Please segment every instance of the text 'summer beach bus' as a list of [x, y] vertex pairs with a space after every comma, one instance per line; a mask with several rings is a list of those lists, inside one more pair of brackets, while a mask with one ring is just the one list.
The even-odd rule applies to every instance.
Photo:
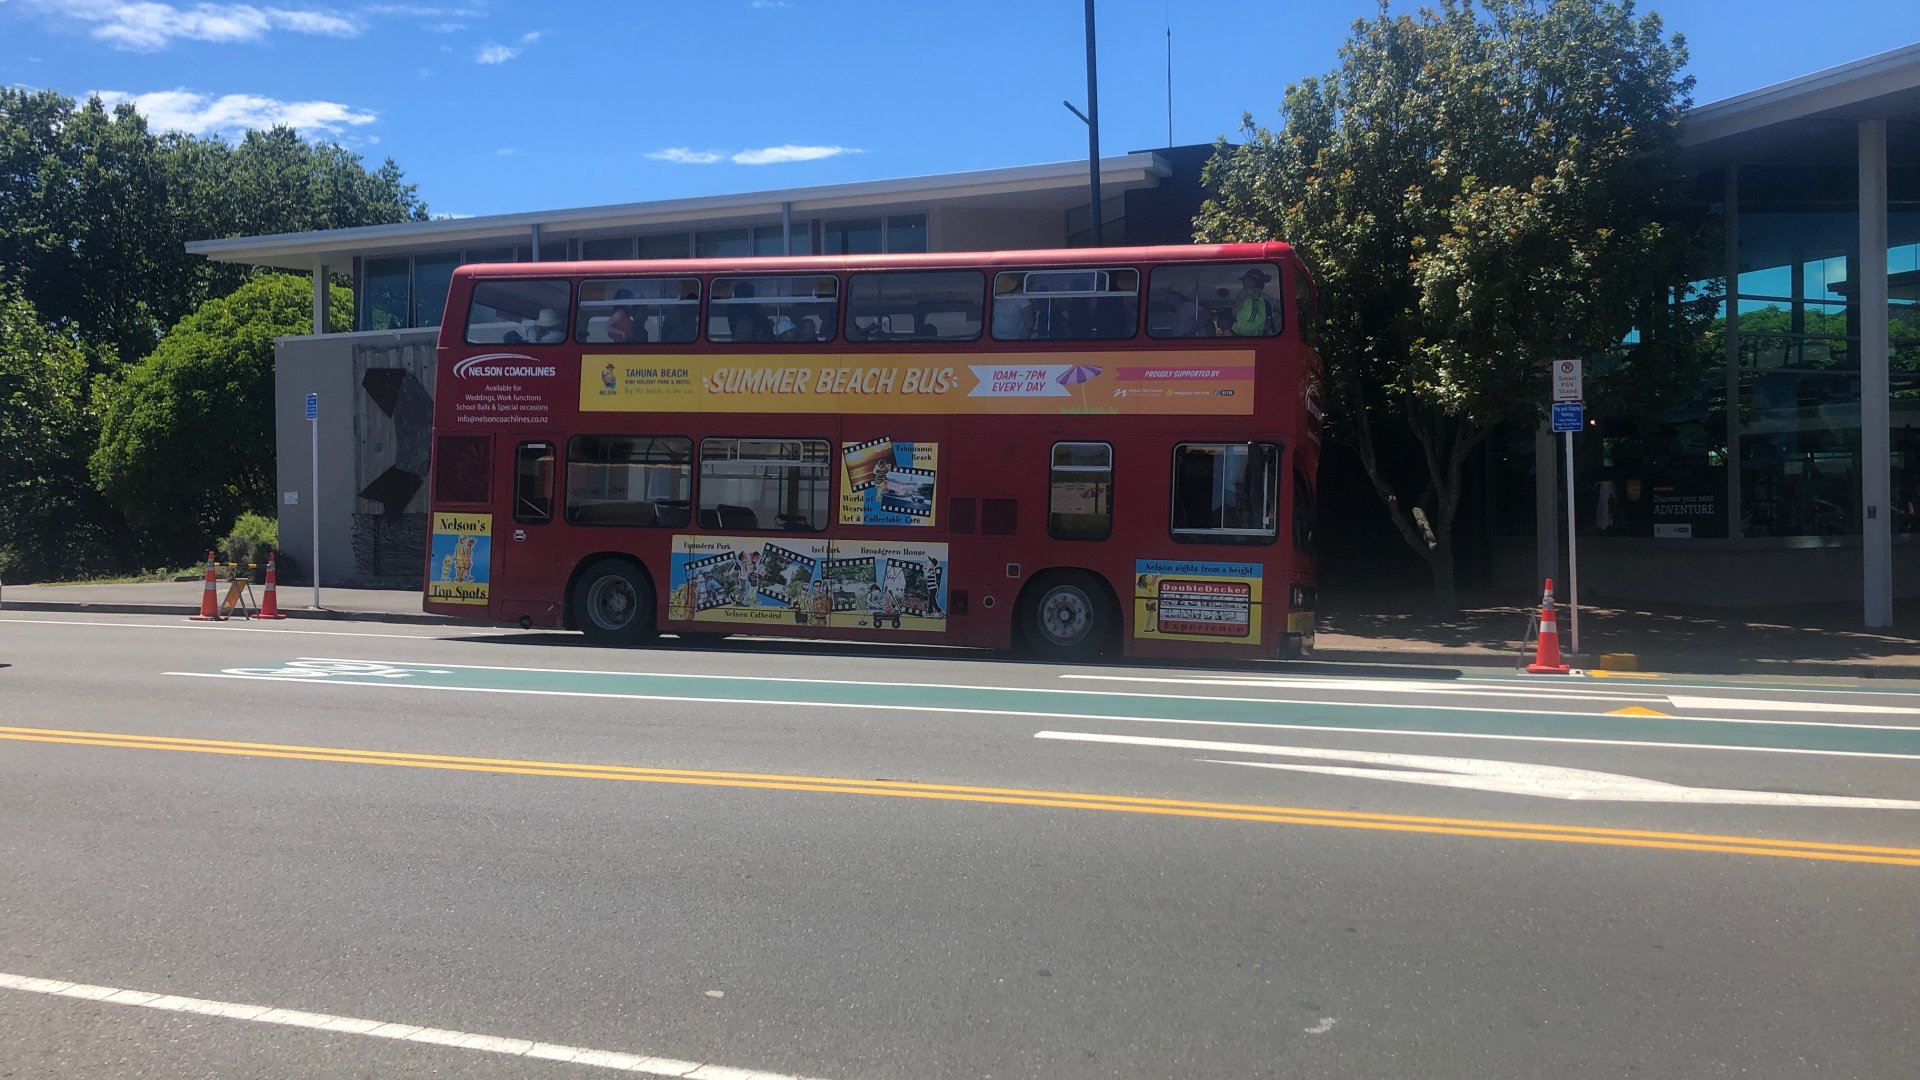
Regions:
[[1314, 482], [1320, 446], [1320, 362], [1301, 334], [1312, 321], [1313, 285], [1290, 246], [1271, 243], [960, 254], [468, 265], [454, 275], [439, 343], [425, 608], [440, 613], [579, 630], [607, 643], [639, 643], [661, 630], [692, 638], [745, 634], [1027, 647], [1044, 656], [1265, 657], [1312, 645]]

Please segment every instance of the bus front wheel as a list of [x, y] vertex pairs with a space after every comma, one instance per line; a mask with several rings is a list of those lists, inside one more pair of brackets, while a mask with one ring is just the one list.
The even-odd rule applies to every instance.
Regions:
[[654, 591], [645, 574], [635, 564], [619, 559], [603, 559], [590, 566], [575, 583], [572, 604], [575, 622], [592, 642], [613, 645], [636, 645], [651, 639], [655, 632]]
[[1100, 653], [1117, 627], [1118, 613], [1108, 593], [1095, 578], [1083, 572], [1062, 572], [1037, 581], [1022, 614], [1021, 623], [1026, 649], [1039, 659], [1065, 661], [1090, 659]]

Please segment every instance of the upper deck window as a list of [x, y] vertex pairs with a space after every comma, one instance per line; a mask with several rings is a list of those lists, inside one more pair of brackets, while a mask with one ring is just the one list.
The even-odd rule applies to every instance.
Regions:
[[994, 283], [993, 338], [1002, 341], [1033, 340], [1112, 340], [1133, 338], [1138, 320], [1139, 296], [1139, 272], [1129, 268], [1000, 272]]
[[641, 344], [678, 344], [692, 342], [697, 338], [700, 285], [698, 278], [632, 278], [624, 279], [594, 279], [583, 282], [575, 327], [575, 340], [582, 343]]
[[469, 344], [556, 344], [565, 342], [570, 290], [567, 281], [556, 279], [488, 280], [476, 283], [466, 324], [465, 339]]
[[871, 341], [971, 341], [979, 339], [984, 319], [985, 275], [972, 271], [854, 273], [849, 284], [847, 339]]
[[830, 275], [727, 277], [713, 279], [708, 318], [708, 340], [717, 343], [748, 343], [763, 344], [831, 341], [835, 336], [838, 319], [838, 279]]
[[1281, 332], [1284, 322], [1279, 286], [1280, 272], [1275, 263], [1163, 266], [1152, 270], [1148, 309], [1148, 333], [1155, 338], [1236, 337], [1271, 337]]

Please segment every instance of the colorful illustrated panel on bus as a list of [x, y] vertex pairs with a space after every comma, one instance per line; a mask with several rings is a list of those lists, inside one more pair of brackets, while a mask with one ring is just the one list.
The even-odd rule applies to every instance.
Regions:
[[433, 516], [433, 526], [430, 538], [430, 562], [426, 594], [427, 601], [486, 606], [489, 598], [491, 551], [491, 514], [437, 512]]
[[[838, 522], [843, 525], [934, 526], [937, 500], [938, 444], [879, 439], [850, 445], [843, 454]], [[875, 452], [885, 447], [883, 457]]]
[[829, 624], [836, 627], [943, 632], [946, 628], [948, 545], [941, 543], [839, 541], [831, 543], [834, 556], [826, 570], [832, 592], [832, 611]]
[[826, 625], [825, 596], [819, 573], [829, 554], [826, 542], [786, 539], [770, 542], [761, 537], [721, 537], [676, 535], [669, 571], [668, 619], [681, 621], [773, 625]]
[[1262, 567], [1258, 564], [1201, 562], [1167, 560], [1136, 560], [1135, 637], [1251, 643], [1259, 643], [1262, 600]]
[[1251, 415], [1254, 405], [1256, 366], [1252, 350], [1135, 350], [1001, 354], [986, 364], [949, 364], [944, 356], [907, 354], [837, 357], [808, 354], [748, 355], [583, 356], [579, 377], [579, 408], [585, 412], [645, 413], [814, 413], [848, 415], [1009, 415], [1020, 414]]

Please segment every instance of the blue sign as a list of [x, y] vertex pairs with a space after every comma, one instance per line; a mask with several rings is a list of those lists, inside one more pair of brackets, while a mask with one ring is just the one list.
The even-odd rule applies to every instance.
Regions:
[[318, 414], [318, 397], [317, 393], [309, 393], [306, 398], [306, 420], [313, 421], [317, 420]]
[[1552, 405], [1551, 419], [1553, 432], [1558, 433], [1579, 431], [1584, 425], [1584, 405], [1579, 402], [1557, 402]]

